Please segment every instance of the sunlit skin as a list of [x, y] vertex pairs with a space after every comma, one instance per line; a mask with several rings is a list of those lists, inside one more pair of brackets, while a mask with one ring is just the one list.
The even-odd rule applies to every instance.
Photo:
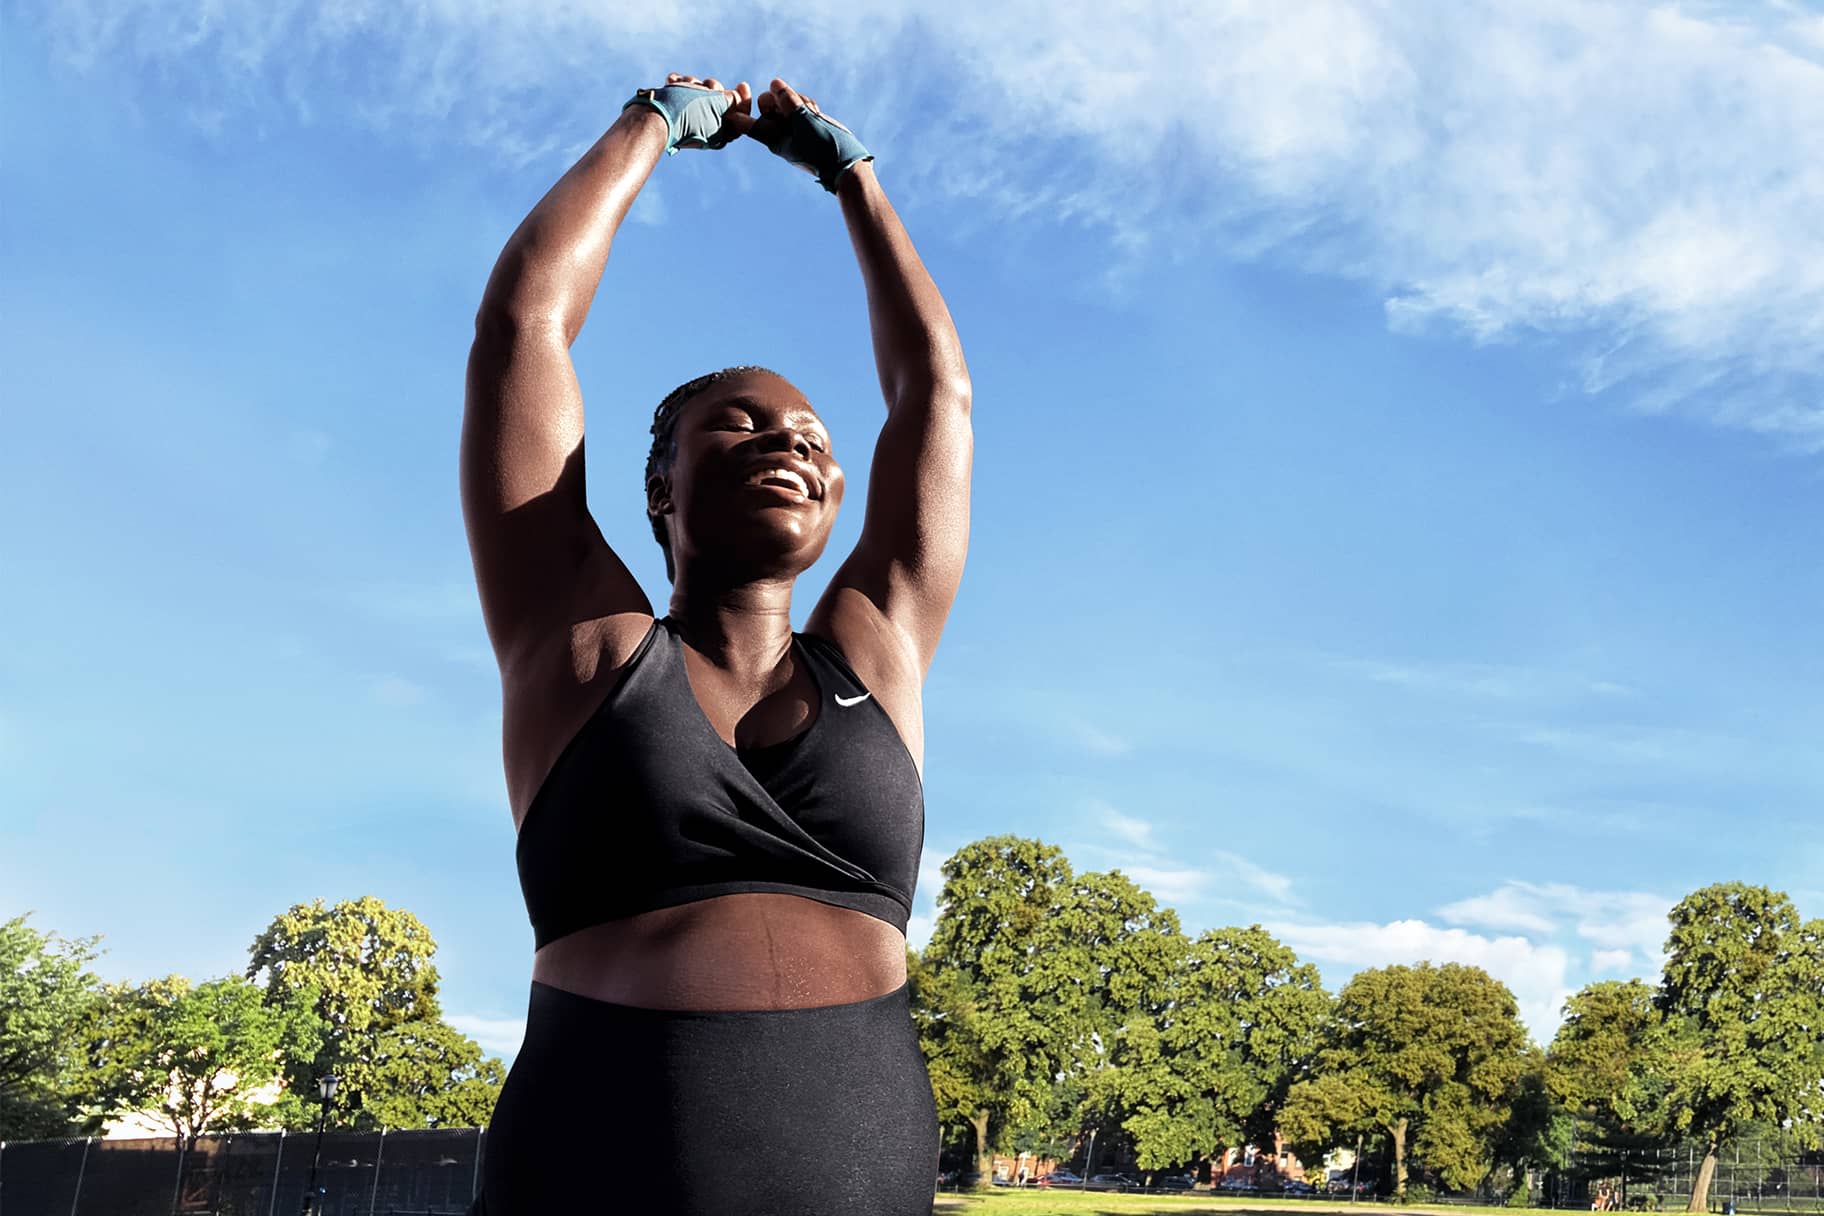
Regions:
[[[502, 672], [505, 770], [516, 825], [561, 752], [611, 689], [653, 621], [651, 603], [590, 518], [583, 494], [582, 400], [567, 350], [581, 329], [621, 220], [665, 149], [666, 123], [654, 110], [631, 108], [547, 194], [508, 241], [485, 291], [469, 365], [461, 464], [464, 508], [485, 618]], [[687, 677], [709, 723], [732, 746], [780, 742], [806, 730], [819, 711], [813, 679], [793, 661], [791, 611], [794, 580], [822, 555], [843, 497], [843, 475], [820, 417], [788, 379], [750, 373], [715, 384], [682, 409], [671, 460], [647, 484], [648, 509], [668, 530], [676, 572], [668, 607], [684, 638]], [[922, 684], [960, 578], [967, 546], [971, 393], [960, 344], [946, 307], [867, 162], [846, 173], [836, 196], [867, 292], [872, 339], [887, 418], [876, 442], [863, 532], [804, 626], [836, 643], [892, 721], [922, 771]], [[777, 1009], [845, 1003], [888, 993], [905, 982], [905, 938], [892, 926], [864, 914], [790, 895], [746, 892], [642, 914], [580, 930], [537, 951], [533, 979], [611, 1003], [675, 1009]], [[733, 87], [724, 130], [735, 134], [812, 102], [778, 79], [757, 100], [745, 82]], [[796, 472], [806, 486], [754, 484], [766, 470]], [[721, 90], [721, 82], [673, 73], [666, 82]], [[679, 380], [709, 369], [682, 367]]]

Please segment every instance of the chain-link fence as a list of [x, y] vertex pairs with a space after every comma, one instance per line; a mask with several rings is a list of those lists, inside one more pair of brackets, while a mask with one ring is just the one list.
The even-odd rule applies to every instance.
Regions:
[[[1685, 1210], [1705, 1156], [1700, 1145], [1623, 1147], [1580, 1140], [1574, 1148], [1570, 1168], [1545, 1176], [1534, 1198], [1545, 1206], [1642, 1212]], [[1708, 1194], [1708, 1207], [1712, 1212], [1824, 1213], [1824, 1152], [1803, 1150], [1796, 1141], [1781, 1137], [1726, 1143], [1720, 1152]]]
[[319, 1147], [316, 1133], [244, 1133], [202, 1138], [186, 1149], [175, 1139], [84, 1140], [0, 1143], [0, 1216], [300, 1216], [309, 1191], [316, 1191], [316, 1216], [459, 1216], [467, 1211], [478, 1184], [485, 1134], [480, 1128], [362, 1133], [325, 1133]]

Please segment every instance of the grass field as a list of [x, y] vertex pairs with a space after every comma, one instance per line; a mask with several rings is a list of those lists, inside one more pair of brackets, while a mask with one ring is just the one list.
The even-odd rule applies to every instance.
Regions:
[[[1396, 1212], [1467, 1212], [1465, 1207], [1442, 1205], [1407, 1205], [1396, 1208], [1386, 1204], [1328, 1204], [1303, 1200], [1269, 1201], [1225, 1198], [1204, 1193], [1150, 1196], [1109, 1193], [1087, 1193], [1036, 1189], [1021, 1191], [999, 1191], [981, 1195], [939, 1195], [934, 1211], [939, 1216], [1204, 1216], [1294, 1216], [1298, 1213], [1329, 1216], [1354, 1212], [1364, 1216], [1389, 1216]], [[1552, 1209], [1481, 1209], [1500, 1214], [1548, 1213]]]
[[[1227, 1198], [1207, 1193], [1146, 1195], [1032, 1189], [1016, 1191], [1003, 1189], [983, 1194], [938, 1194], [933, 1216], [1299, 1216], [1395, 1216], [1402, 1213], [1448, 1213], [1461, 1216], [1566, 1216], [1565, 1209], [1477, 1207], [1471, 1205], [1363, 1203], [1355, 1205], [1294, 1199]], [[1804, 1216], [1807, 1212], [1824, 1216], [1824, 1205], [1809, 1197], [1790, 1207], [1770, 1205], [1757, 1210], [1746, 1206], [1737, 1209], [1744, 1216]], [[1669, 1216], [1677, 1216], [1683, 1205], [1681, 1200], [1676, 1211], [1668, 1209]]]

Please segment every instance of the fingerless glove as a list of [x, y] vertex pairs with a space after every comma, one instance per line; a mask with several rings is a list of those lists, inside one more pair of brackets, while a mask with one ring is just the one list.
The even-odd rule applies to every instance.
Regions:
[[851, 131], [840, 123], [803, 106], [787, 118], [764, 121], [755, 125], [752, 135], [775, 153], [790, 163], [813, 173], [827, 191], [834, 193], [843, 176], [854, 164], [875, 158]]
[[720, 148], [732, 141], [732, 136], [718, 135], [732, 100], [728, 92], [681, 84], [674, 84], [655, 89], [642, 88], [622, 107], [649, 106], [664, 116], [668, 126], [667, 155], [674, 155], [682, 147]]

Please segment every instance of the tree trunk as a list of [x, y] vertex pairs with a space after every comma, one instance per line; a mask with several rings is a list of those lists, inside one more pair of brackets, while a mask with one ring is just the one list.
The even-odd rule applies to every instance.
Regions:
[[990, 1189], [992, 1185], [992, 1160], [988, 1146], [988, 1133], [989, 1111], [985, 1108], [977, 1110], [970, 1121], [975, 1133], [976, 1141], [976, 1173], [975, 1188], [985, 1190]]
[[1714, 1178], [1720, 1146], [1719, 1140], [1712, 1138], [1707, 1145], [1706, 1153], [1693, 1184], [1692, 1192], [1686, 1208], [1687, 1212], [1703, 1212], [1707, 1210], [1709, 1190]]
[[1389, 1129], [1391, 1136], [1394, 1158], [1394, 1202], [1403, 1204], [1406, 1200], [1407, 1171], [1406, 1166], [1406, 1136], [1409, 1125], [1408, 1120], [1403, 1118], [1395, 1121]]

